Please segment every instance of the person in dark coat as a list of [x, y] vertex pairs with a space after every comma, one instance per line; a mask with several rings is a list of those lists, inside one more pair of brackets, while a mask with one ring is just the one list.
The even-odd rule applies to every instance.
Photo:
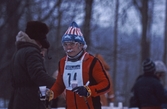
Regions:
[[[166, 77], [165, 79], [167, 71], [167, 70], [166, 66], [163, 61], [158, 60], [156, 61], [155, 62], [156, 70], [155, 75], [158, 77], [161, 82], [163, 86], [165, 87], [165, 81]], [[165, 103], [163, 103], [162, 106], [163, 109], [167, 109], [167, 102]], [[167, 90], [164, 88], [165, 93], [167, 96]]]
[[134, 99], [137, 103], [139, 108], [142, 109], [162, 109], [161, 105], [166, 102], [167, 102], [167, 97], [164, 92], [164, 88], [162, 84], [160, 83], [159, 79], [155, 74], [156, 69], [155, 64], [151, 59], [145, 59], [143, 63], [143, 68], [144, 74], [137, 78], [136, 83], [135, 83], [133, 88], [134, 94]]
[[48, 49], [49, 47], [50, 46], [46, 36], [49, 30], [46, 24], [39, 21], [31, 21], [27, 23], [27, 24], [25, 32], [20, 31], [16, 37], [16, 45], [17, 49], [14, 55], [13, 56], [11, 64], [11, 82], [13, 89], [12, 95], [10, 100], [9, 102], [8, 109], [45, 109], [45, 105], [40, 99], [40, 95], [39, 86], [47, 86], [49, 89], [54, 84], [55, 80], [55, 79], [47, 74], [44, 65], [44, 59], [42, 54], [43, 54], [41, 50], [44, 48]]

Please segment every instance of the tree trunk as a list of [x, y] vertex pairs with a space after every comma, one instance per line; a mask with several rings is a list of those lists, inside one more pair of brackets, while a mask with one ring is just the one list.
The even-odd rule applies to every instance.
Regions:
[[167, 64], [167, 42], [166, 44], [167, 40], [167, 2], [166, 0], [166, 4], [165, 17], [165, 24], [164, 37], [164, 50], [163, 59], [166, 66]]
[[141, 61], [142, 61], [149, 57], [150, 55], [150, 46], [148, 45], [150, 45], [148, 40], [147, 39], [147, 33], [148, 19], [148, 0], [142, 0], [142, 6], [141, 10], [142, 20], [141, 18], [142, 26], [142, 31], [141, 46]]
[[0, 70], [1, 70], [0, 74], [0, 78], [3, 83], [9, 83], [9, 84], [8, 85], [4, 84], [0, 84], [0, 89], [5, 89], [0, 91], [0, 97], [2, 98], [9, 99], [11, 90], [11, 85], [9, 82], [10, 80], [9, 76], [10, 68], [10, 62], [15, 49], [15, 38], [18, 32], [19, 32], [19, 27], [18, 27], [20, 16], [21, 18], [22, 11], [19, 11], [19, 10], [21, 7], [21, 2], [11, 1], [7, 2], [6, 3], [6, 19], [5, 23], [6, 23], [3, 29], [2, 28], [3, 34], [1, 36], [2, 40], [1, 41], [2, 46], [0, 47], [0, 51], [3, 51], [0, 56], [0, 63], [1, 65]]
[[90, 27], [91, 23], [92, 9], [92, 5], [94, 0], [85, 0], [86, 5], [85, 6], [85, 14], [83, 26], [83, 35], [88, 46], [87, 49], [89, 52], [90, 40], [90, 32], [91, 34], [90, 30], [91, 26]]
[[[163, 60], [164, 64], [167, 65], [167, 2], [166, 0], [166, 4], [165, 17], [165, 24], [164, 37], [164, 47]], [[164, 86], [167, 87], [167, 83], [166, 85], [167, 81], [167, 77], [165, 76], [164, 80], [165, 78], [164, 82]]]
[[[117, 82], [116, 83], [117, 77], [117, 44], [118, 30], [118, 16], [119, 4], [119, 0], [116, 0], [116, 4], [115, 15], [114, 30], [114, 43], [113, 41], [114, 46], [113, 59], [113, 79], [114, 85], [113, 83], [114, 88], [114, 92], [118, 91], [117, 90], [116, 84]], [[116, 94], [115, 97], [116, 99]]]

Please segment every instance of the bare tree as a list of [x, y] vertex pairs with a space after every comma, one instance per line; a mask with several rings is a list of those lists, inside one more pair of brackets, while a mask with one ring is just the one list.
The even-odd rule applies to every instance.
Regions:
[[118, 30], [118, 18], [119, 4], [119, 0], [116, 0], [115, 16], [114, 27], [114, 39], [113, 44], [114, 48], [113, 57], [113, 77], [114, 87], [115, 93], [117, 89], [115, 84], [118, 82], [116, 82], [117, 78], [116, 80], [117, 76], [117, 44]]
[[149, 14], [149, 9], [148, 5], [149, 7], [148, 3], [149, 5], [149, 0], [133, 0], [134, 5], [137, 9], [139, 12], [141, 16], [142, 33], [141, 38], [141, 43], [140, 41], [141, 47], [141, 62], [145, 59], [149, 57], [150, 57], [150, 41], [148, 35], [149, 16], [148, 12]]
[[1, 20], [3, 19], [4, 22], [2, 24], [1, 22], [0, 29], [1, 27], [0, 32], [1, 36], [0, 45], [0, 52], [1, 50], [0, 59], [0, 65], [1, 63], [0, 70], [0, 80], [3, 81], [0, 85], [0, 89], [3, 89], [1, 90], [0, 91], [0, 98], [9, 99], [10, 95], [11, 87], [10, 83], [9, 85], [3, 83], [9, 83], [10, 81], [9, 77], [10, 67], [10, 62], [15, 49], [15, 35], [16, 37], [18, 30], [19, 32], [19, 20], [21, 17], [24, 11], [24, 8], [25, 4], [23, 2], [19, 1], [14, 1], [6, 0], [8, 1], [3, 1], [3, 2], [0, 7], [2, 11], [1, 12]]
[[165, 64], [167, 65], [167, 42], [166, 44], [167, 40], [167, 2], [166, 0], [166, 4], [165, 17], [165, 24], [164, 37], [164, 50], [163, 59]]
[[[87, 44], [90, 45], [90, 33], [91, 21], [92, 13], [92, 9], [93, 1], [95, 0], [85, 0], [85, 14], [83, 26], [83, 34], [85, 37], [85, 41], [86, 39]], [[89, 50], [89, 46], [88, 46], [87, 50]]]

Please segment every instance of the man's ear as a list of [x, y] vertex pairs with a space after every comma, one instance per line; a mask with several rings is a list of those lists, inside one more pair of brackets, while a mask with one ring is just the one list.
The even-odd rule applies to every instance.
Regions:
[[79, 43], [79, 47], [83, 48], [85, 46], [83, 44]]

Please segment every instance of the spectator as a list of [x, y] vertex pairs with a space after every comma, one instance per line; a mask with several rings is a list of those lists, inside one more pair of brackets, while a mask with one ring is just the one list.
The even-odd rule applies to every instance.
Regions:
[[[159, 79], [161, 82], [163, 86], [165, 87], [165, 83], [166, 85], [165, 80], [167, 78], [165, 78], [167, 70], [165, 65], [162, 61], [156, 60], [158, 61], [155, 61], [156, 70], [155, 74]], [[167, 109], [167, 102], [165, 103], [162, 104], [162, 109]], [[166, 95], [167, 95], [167, 91], [164, 87], [165, 90], [164, 90]]]
[[45, 109], [45, 105], [43, 103], [40, 99], [39, 86], [46, 86], [49, 88], [54, 84], [55, 80], [55, 79], [48, 75], [46, 72], [44, 65], [44, 61], [42, 48], [44, 48], [48, 49], [50, 45], [48, 41], [47, 40], [46, 35], [49, 31], [47, 26], [46, 24], [39, 21], [31, 21], [27, 23], [25, 33], [21, 31], [20, 31], [16, 37], [16, 45], [17, 49], [14, 55], [13, 56], [11, 64], [11, 81], [13, 89], [12, 95], [9, 104], [8, 109]]
[[167, 102], [167, 96], [165, 95], [163, 86], [160, 82], [158, 77], [155, 74], [156, 69], [155, 64], [151, 59], [145, 59], [143, 63], [143, 70], [144, 74], [138, 77], [138, 78], [135, 83], [133, 88], [134, 94], [134, 101], [136, 101], [137, 107], [139, 107], [141, 109], [162, 109], [161, 105], [166, 102]]
[[165, 65], [162, 61], [156, 60], [158, 61], [155, 61], [156, 70], [155, 74], [161, 81], [161, 83], [163, 84], [164, 88], [166, 83], [165, 82], [165, 78], [167, 70]]

